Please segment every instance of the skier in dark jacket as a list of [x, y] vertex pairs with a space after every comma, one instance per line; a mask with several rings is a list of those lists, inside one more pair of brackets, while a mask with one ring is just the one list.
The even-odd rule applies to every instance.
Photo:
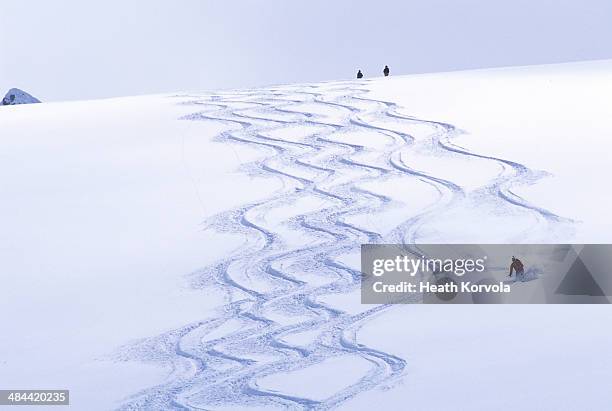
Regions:
[[383, 71], [383, 73], [385, 77], [389, 76], [390, 71], [388, 66], [386, 65]]
[[358, 70], [357, 77], [357, 79], [362, 79], [363, 77], [363, 72], [362, 74], [361, 70]]
[[518, 259], [513, 256], [512, 259], [512, 263], [511, 263], [509, 276], [510, 278], [515, 270], [517, 277], [524, 274], [524, 267], [522, 262]]

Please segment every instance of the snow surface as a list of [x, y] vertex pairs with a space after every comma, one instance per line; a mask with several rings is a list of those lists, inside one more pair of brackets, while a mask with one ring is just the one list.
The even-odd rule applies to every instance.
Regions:
[[272, 409], [276, 408], [411, 409], [603, 409], [612, 401], [607, 382], [612, 378], [610, 308], [602, 306], [368, 306], [359, 304], [359, 244], [367, 242], [611, 242], [610, 194], [607, 188], [612, 84], [612, 61], [450, 73], [240, 90], [7, 107], [0, 110], [0, 224], [1, 289], [0, 380], [3, 389], [68, 388], [73, 409]]

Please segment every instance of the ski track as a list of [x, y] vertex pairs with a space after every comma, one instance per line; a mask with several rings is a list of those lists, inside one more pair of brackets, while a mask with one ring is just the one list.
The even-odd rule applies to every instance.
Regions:
[[[401, 114], [394, 103], [366, 98], [365, 82], [347, 82], [230, 92], [200, 96], [174, 96], [201, 110], [183, 118], [190, 121], [215, 121], [231, 126], [231, 130], [220, 133], [216, 140], [260, 148], [268, 154], [263, 160], [244, 166], [244, 171], [253, 175], [281, 179], [284, 187], [267, 199], [225, 212], [207, 221], [207, 227], [242, 235], [249, 241], [236, 252], [193, 276], [193, 287], [219, 287], [226, 293], [227, 303], [216, 316], [122, 347], [116, 355], [116, 359], [150, 361], [170, 366], [171, 373], [163, 384], [135, 393], [118, 409], [181, 410], [214, 409], [219, 406], [249, 407], [254, 406], [287, 409], [331, 409], [362, 392], [391, 383], [401, 377], [407, 365], [406, 360], [359, 343], [356, 336], [362, 324], [392, 307], [380, 304], [354, 315], [322, 303], [318, 297], [354, 291], [359, 288], [361, 272], [340, 262], [341, 255], [358, 252], [360, 243], [401, 243], [418, 251], [419, 230], [443, 211], [451, 209], [469, 196], [492, 204], [501, 209], [519, 209], [533, 216], [538, 230], [548, 230], [570, 221], [529, 203], [511, 191], [511, 187], [533, 183], [545, 174], [511, 161], [474, 153], [452, 143], [452, 138], [461, 132], [450, 124], [420, 119]], [[269, 390], [259, 385], [259, 379], [274, 374], [297, 371], [331, 358], [346, 355], [360, 357], [372, 365], [368, 373], [354, 376], [354, 382], [322, 401]], [[439, 201], [398, 224], [390, 233], [378, 233], [348, 222], [349, 216], [374, 214], [398, 204], [396, 200], [364, 189], [360, 184], [399, 176], [415, 180], [435, 188]], [[413, 168], [401, 157], [403, 153], [418, 146], [442, 151], [438, 155], [471, 158], [498, 163], [503, 171], [485, 186], [470, 193], [456, 183]], [[323, 207], [282, 222], [283, 232], [294, 232], [314, 240], [298, 248], [287, 245], [282, 233], [266, 226], [262, 217], [304, 198], [317, 198]], [[366, 131], [394, 141], [381, 151], [335, 139], [345, 132]], [[296, 126], [313, 127], [314, 133], [296, 141], [269, 135], [273, 131]], [[313, 329], [319, 333], [315, 340], [305, 345], [289, 344], [283, 337]], [[427, 126], [432, 130], [429, 138], [417, 139], [404, 130], [414, 125]], [[298, 109], [303, 104], [325, 108], [334, 113], [328, 116]], [[273, 313], [297, 318], [297, 322], [284, 323], [270, 318]], [[233, 323], [234, 327], [211, 339], [206, 336]], [[377, 122], [393, 120], [400, 129], [382, 127]], [[305, 277], [316, 277], [325, 281], [311, 284]]]

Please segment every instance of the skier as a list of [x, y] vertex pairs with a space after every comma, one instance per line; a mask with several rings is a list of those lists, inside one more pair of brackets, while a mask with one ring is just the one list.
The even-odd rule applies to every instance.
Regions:
[[389, 76], [390, 71], [388, 66], [386, 65], [383, 71], [383, 73], [385, 77]]
[[516, 273], [518, 279], [519, 274], [521, 277], [524, 273], [524, 267], [522, 262], [518, 259], [513, 256], [512, 259], [512, 264], [511, 262], [509, 277], [511, 277], [514, 270]]
[[357, 79], [362, 79], [363, 77], [363, 75], [361, 71], [362, 70], [358, 70], [357, 77]]

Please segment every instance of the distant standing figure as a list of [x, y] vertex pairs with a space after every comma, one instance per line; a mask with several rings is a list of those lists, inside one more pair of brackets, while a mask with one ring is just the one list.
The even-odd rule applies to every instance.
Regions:
[[510, 272], [509, 276], [510, 278], [515, 270], [517, 277], [520, 275], [522, 276], [524, 273], [524, 267], [522, 262], [518, 259], [513, 256], [512, 258], [512, 262], [510, 268]]
[[389, 76], [390, 71], [388, 66], [386, 65], [383, 71], [385, 77]]
[[362, 79], [363, 77], [363, 72], [362, 74], [361, 70], [358, 70], [357, 77], [357, 79]]

